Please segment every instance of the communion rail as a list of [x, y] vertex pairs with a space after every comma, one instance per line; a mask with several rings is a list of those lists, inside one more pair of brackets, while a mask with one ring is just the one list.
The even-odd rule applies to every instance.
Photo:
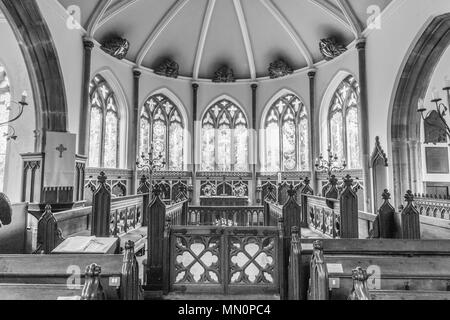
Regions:
[[231, 207], [213, 206], [190, 206], [187, 224], [189, 225], [206, 226], [227, 226], [231, 227], [242, 226], [242, 227], [249, 226], [264, 226], [264, 207], [260, 206], [235, 206]]
[[418, 196], [416, 195], [415, 199], [415, 203], [416, 207], [420, 214], [420, 215], [433, 218], [446, 220], [449, 221], [450, 219], [450, 199], [444, 199], [443, 197], [439, 197], [435, 196], [435, 197]]

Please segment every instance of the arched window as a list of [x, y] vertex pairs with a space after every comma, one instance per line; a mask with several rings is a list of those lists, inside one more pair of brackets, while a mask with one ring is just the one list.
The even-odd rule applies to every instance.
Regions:
[[292, 171], [307, 171], [310, 169], [309, 158], [309, 133], [308, 116], [305, 105], [298, 97], [292, 94], [287, 94], [276, 100], [268, 111], [265, 121], [264, 127], [265, 155], [265, 169], [267, 172]]
[[89, 167], [118, 168], [119, 164], [119, 125], [120, 119], [119, 117], [117, 101], [113, 91], [103, 77], [96, 75], [90, 84], [90, 128], [89, 151]]
[[[3, 123], [9, 120], [9, 109], [11, 96], [10, 91], [10, 85], [8, 77], [5, 68], [0, 64], [0, 123]], [[6, 162], [6, 156], [8, 137], [7, 139], [8, 127], [0, 127], [0, 192], [4, 191], [3, 190], [4, 184], [4, 178]]]
[[248, 171], [248, 143], [249, 138], [248, 133], [248, 126], [246, 118], [241, 108], [229, 100], [222, 99], [209, 107], [202, 120], [202, 150], [201, 154], [202, 158], [201, 171], [227, 171], [244, 172]]
[[359, 121], [358, 108], [360, 100], [360, 91], [358, 83], [353, 76], [349, 76], [340, 84], [333, 97], [329, 112], [329, 123], [328, 130], [330, 146], [333, 153], [337, 155], [341, 160], [347, 160], [349, 169], [361, 169], [359, 137]]
[[183, 137], [184, 127], [184, 121], [178, 107], [166, 96], [162, 94], [158, 94], [149, 98], [145, 104], [141, 114], [140, 127], [140, 153], [147, 155], [150, 150], [151, 142], [153, 142], [154, 150], [154, 157], [159, 157], [161, 154], [166, 164], [165, 170], [174, 171], [182, 171], [184, 168], [183, 157], [184, 135]]

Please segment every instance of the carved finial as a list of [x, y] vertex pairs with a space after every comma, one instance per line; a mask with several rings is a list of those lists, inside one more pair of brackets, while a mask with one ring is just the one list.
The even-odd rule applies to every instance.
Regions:
[[85, 279], [85, 284], [81, 296], [82, 300], [104, 300], [104, 294], [103, 289], [100, 282], [101, 267], [94, 263], [90, 265], [86, 268]]
[[304, 180], [304, 182], [305, 186], [309, 186], [311, 182], [310, 178], [308, 177], [307, 176]]
[[367, 271], [360, 267], [355, 268], [357, 269], [352, 270], [352, 278], [353, 280], [363, 282], [368, 280], [368, 276]]
[[408, 190], [405, 196], [405, 200], [408, 204], [412, 204], [414, 201], [414, 195], [413, 195], [411, 190]]
[[159, 184], [157, 184], [153, 187], [152, 192], [155, 197], [159, 197], [160, 196], [162, 192], [161, 187]]
[[336, 186], [338, 184], [338, 180], [335, 175], [334, 176], [333, 174], [329, 180], [330, 185], [332, 186]]
[[125, 246], [125, 250], [130, 250], [134, 249], [135, 245], [136, 244], [132, 241], [130, 240], [126, 242]]
[[387, 189], [385, 189], [382, 195], [382, 199], [386, 201], [390, 200], [391, 199], [391, 195]]
[[317, 240], [313, 242], [313, 249], [316, 250], [323, 250], [323, 241], [319, 240]]
[[45, 208], [45, 213], [43, 214], [52, 214], [52, 206], [49, 204], [47, 204]]
[[288, 191], [287, 192], [289, 197], [292, 198], [296, 196], [296, 191], [293, 185], [294, 184], [291, 184]]
[[142, 176], [140, 180], [140, 184], [145, 184], [147, 182], [147, 178], [145, 174], [143, 175]]
[[350, 188], [353, 186], [353, 182], [354, 182], [350, 175], [348, 175], [343, 179], [345, 187]]
[[107, 176], [106, 176], [105, 172], [102, 171], [98, 177], [98, 182], [101, 184], [105, 184], [107, 180]]

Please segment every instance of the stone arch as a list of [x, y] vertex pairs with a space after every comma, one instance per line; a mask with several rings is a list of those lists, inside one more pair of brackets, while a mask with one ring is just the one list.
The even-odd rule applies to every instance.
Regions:
[[37, 127], [42, 132], [35, 147], [36, 151], [43, 149], [45, 142], [45, 134], [47, 131], [62, 132], [67, 132], [67, 105], [64, 81], [57, 52], [49, 29], [42, 15], [36, 0], [26, 0], [22, 1], [8, 0], [0, 0], [0, 9], [4, 14], [10, 25], [17, 39], [25, 60], [31, 82], [36, 109], [40, 111], [37, 115]]
[[420, 161], [421, 155], [419, 146], [420, 140], [420, 117], [417, 113], [417, 107], [419, 99], [425, 96], [434, 71], [442, 56], [450, 44], [450, 12], [436, 17], [425, 27], [422, 34], [410, 49], [410, 53], [399, 76], [392, 106], [391, 140], [392, 144], [392, 155], [395, 201], [401, 201], [403, 194], [409, 189], [418, 189], [421, 183]]

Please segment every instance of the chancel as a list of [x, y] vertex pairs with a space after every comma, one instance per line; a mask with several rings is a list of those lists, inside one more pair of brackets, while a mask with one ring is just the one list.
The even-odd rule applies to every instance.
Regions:
[[[0, 0], [0, 300], [445, 300], [450, 300], [450, 115], [450, 2], [446, 0], [251, 0]], [[179, 309], [179, 314], [212, 316], [216, 309], [186, 305]]]

